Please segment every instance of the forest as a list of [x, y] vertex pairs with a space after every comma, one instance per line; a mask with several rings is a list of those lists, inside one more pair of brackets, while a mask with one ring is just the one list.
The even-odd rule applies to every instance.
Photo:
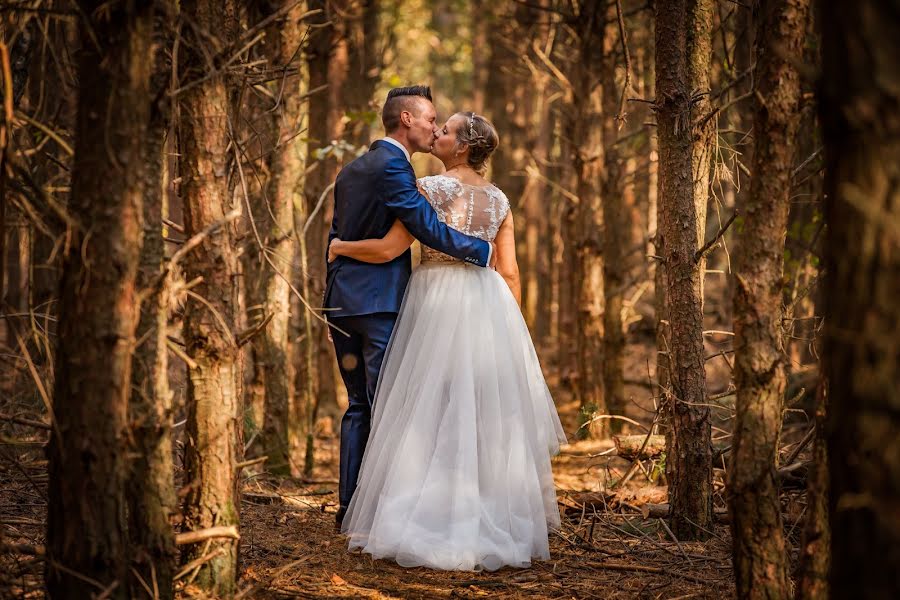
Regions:
[[[0, 8], [0, 598], [592, 598], [889, 599], [900, 597], [900, 9], [898, 0], [501, 0], [6, 0]], [[562, 526], [549, 534], [551, 559], [524, 568], [474, 572], [408, 568], [353, 551], [336, 530], [340, 425], [348, 401], [322, 303], [336, 176], [384, 134], [380, 113], [390, 88], [430, 84], [439, 125], [460, 110], [489, 118], [501, 140], [486, 175], [511, 201], [522, 290], [521, 310], [569, 442], [552, 462]], [[420, 152], [411, 159], [418, 177], [442, 172], [436, 157]]]

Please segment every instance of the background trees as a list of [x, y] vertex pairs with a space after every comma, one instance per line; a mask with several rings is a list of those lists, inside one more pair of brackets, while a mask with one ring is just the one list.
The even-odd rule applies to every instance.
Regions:
[[[828, 223], [826, 243], [826, 372], [829, 393], [827, 434], [831, 489], [829, 506], [832, 538], [831, 589], [835, 596], [853, 594], [868, 598], [887, 597], [898, 583], [895, 567], [900, 561], [897, 543], [897, 512], [881, 509], [896, 504], [898, 475], [896, 423], [898, 402], [897, 291], [900, 260], [898, 249], [897, 155], [900, 150], [900, 132], [893, 110], [899, 100], [893, 82], [897, 80], [898, 14], [866, 2], [840, 8], [820, 3], [823, 61], [820, 115], [823, 127], [827, 166], [825, 215]], [[855, 583], [862, 577], [868, 582], [863, 591]]]
[[[573, 564], [564, 548], [600, 547], [620, 535], [652, 541], [668, 562], [723, 543], [731, 552], [739, 597], [785, 596], [794, 576], [802, 597], [822, 597], [828, 509], [835, 538], [834, 594], [854, 594], [855, 573], [866, 573], [874, 597], [894, 584], [896, 529], [891, 518], [895, 390], [896, 172], [896, 18], [882, 6], [823, 7], [815, 28], [804, 0], [643, 2], [550, 0], [483, 5], [465, 0], [289, 0], [259, 3], [158, 0], [152, 3], [15, 3], [0, 15], [3, 105], [0, 127], [0, 313], [0, 477], [0, 544], [15, 549], [9, 574], [44, 565], [47, 589], [53, 597], [173, 595], [199, 589], [222, 597], [275, 584], [257, 577], [282, 543], [319, 544], [334, 482], [336, 424], [344, 400], [320, 307], [332, 183], [336, 173], [381, 134], [378, 110], [389, 87], [418, 82], [433, 84], [441, 118], [472, 109], [494, 121], [502, 138], [489, 176], [513, 200], [524, 291], [523, 311], [569, 436], [580, 439], [558, 463], [562, 508], [573, 512], [555, 550]], [[339, 543], [282, 553], [337, 557]], [[413, 157], [419, 176], [440, 171], [433, 157]], [[256, 535], [272, 523], [281, 528], [277, 542]], [[332, 580], [304, 588], [334, 592]], [[593, 566], [569, 569], [583, 579]], [[799, 572], [788, 558], [799, 549]]]
[[67, 207], [69, 243], [64, 254], [60, 284], [57, 362], [51, 417], [52, 431], [48, 446], [49, 470], [46, 582], [48, 593], [55, 598], [83, 598], [96, 588], [84, 579], [98, 582], [111, 596], [127, 598], [128, 556], [129, 543], [126, 522], [127, 435], [132, 356], [140, 310], [136, 284], [142, 239], [143, 199], [146, 180], [140, 169], [150, 116], [148, 98], [153, 65], [152, 52], [153, 12], [147, 7], [120, 5], [99, 16], [96, 3], [83, 3], [90, 20], [81, 22], [81, 35], [96, 35], [94, 42], [83, 48], [78, 67], [81, 89], [78, 100], [71, 198]]
[[748, 597], [775, 597], [789, 594], [788, 565], [776, 471], [778, 440], [780, 434], [786, 379], [781, 310], [784, 245], [790, 205], [791, 175], [794, 167], [800, 118], [800, 77], [795, 66], [784, 58], [789, 54], [800, 55], [810, 5], [802, 2], [761, 2], [758, 8], [758, 32], [756, 44], [756, 94], [753, 98], [755, 143], [750, 193], [745, 203], [735, 266], [735, 349], [736, 417], [728, 485], [733, 529], [735, 570], [739, 594]]
[[712, 3], [706, 0], [656, 4], [656, 103], [659, 146], [659, 165], [658, 236], [665, 278], [665, 297], [669, 336], [666, 342], [666, 356], [670, 389], [665, 392], [664, 409], [667, 419], [667, 472], [674, 533], [679, 537], [704, 538], [712, 520], [712, 462], [710, 409], [706, 402], [706, 378], [703, 337], [703, 244], [706, 213], [709, 141], [705, 123], [709, 116], [698, 96], [708, 95], [710, 30]]
[[[185, 17], [191, 24], [185, 33], [188, 41], [179, 60], [179, 81], [190, 88], [178, 90], [179, 120], [179, 168], [185, 234], [200, 242], [183, 255], [184, 278], [195, 285], [187, 293], [184, 315], [184, 343], [188, 369], [185, 482], [188, 489], [183, 508], [186, 530], [238, 525], [239, 517], [238, 464], [243, 456], [243, 403], [237, 330], [238, 286], [237, 278], [239, 271], [232, 221], [237, 215], [233, 191], [238, 181], [229, 173], [238, 159], [233, 125], [237, 120], [234, 84], [224, 70], [227, 55], [235, 51], [239, 15], [235, 4], [199, 0], [182, 4]], [[188, 550], [186, 559], [199, 560], [215, 554], [201, 565], [197, 581], [204, 588], [219, 596], [231, 596], [235, 590], [238, 547], [233, 539], [216, 537], [212, 543], [194, 544]]]

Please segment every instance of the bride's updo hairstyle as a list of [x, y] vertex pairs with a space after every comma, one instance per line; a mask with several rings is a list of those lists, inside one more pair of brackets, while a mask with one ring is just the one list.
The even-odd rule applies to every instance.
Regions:
[[485, 118], [472, 112], [461, 112], [457, 114], [463, 118], [461, 125], [456, 129], [457, 144], [466, 144], [469, 148], [468, 165], [480, 175], [484, 175], [487, 170], [488, 160], [499, 143], [499, 137], [492, 123]]

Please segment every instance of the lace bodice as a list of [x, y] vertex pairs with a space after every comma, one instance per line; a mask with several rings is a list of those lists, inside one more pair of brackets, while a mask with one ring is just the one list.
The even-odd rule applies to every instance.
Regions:
[[[435, 175], [418, 179], [418, 184], [441, 221], [458, 231], [488, 241], [493, 241], [509, 210], [509, 201], [501, 190], [492, 184], [481, 186], [466, 184], [453, 177], [442, 175]], [[463, 262], [457, 259], [422, 244], [422, 262]]]

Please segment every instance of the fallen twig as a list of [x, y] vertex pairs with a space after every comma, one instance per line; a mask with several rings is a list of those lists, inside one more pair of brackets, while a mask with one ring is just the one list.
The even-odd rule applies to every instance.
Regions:
[[35, 545], [16, 543], [0, 542], [0, 549], [5, 553], [15, 553], [38, 557], [43, 557], [45, 554], [45, 548], [40, 545]]
[[225, 553], [225, 548], [219, 547], [211, 552], [187, 564], [182, 570], [177, 573], [173, 579], [177, 581], [185, 576], [195, 569], [199, 567], [219, 555]]
[[683, 573], [675, 572], [666, 569], [641, 565], [636, 565], [616, 563], [602, 563], [588, 562], [583, 565], [587, 567], [592, 567], [609, 570], [643, 572], [664, 575], [675, 578], [678, 578], [705, 586], [709, 586], [710, 581]]
[[178, 533], [175, 537], [175, 541], [176, 545], [184, 545], [196, 543], [214, 538], [229, 538], [239, 540], [240, 536], [236, 526], [218, 526], [200, 530]]
[[52, 430], [52, 426], [42, 421], [36, 421], [15, 416], [7, 415], [0, 413], [0, 420], [8, 421], [14, 423], [44, 430]]

